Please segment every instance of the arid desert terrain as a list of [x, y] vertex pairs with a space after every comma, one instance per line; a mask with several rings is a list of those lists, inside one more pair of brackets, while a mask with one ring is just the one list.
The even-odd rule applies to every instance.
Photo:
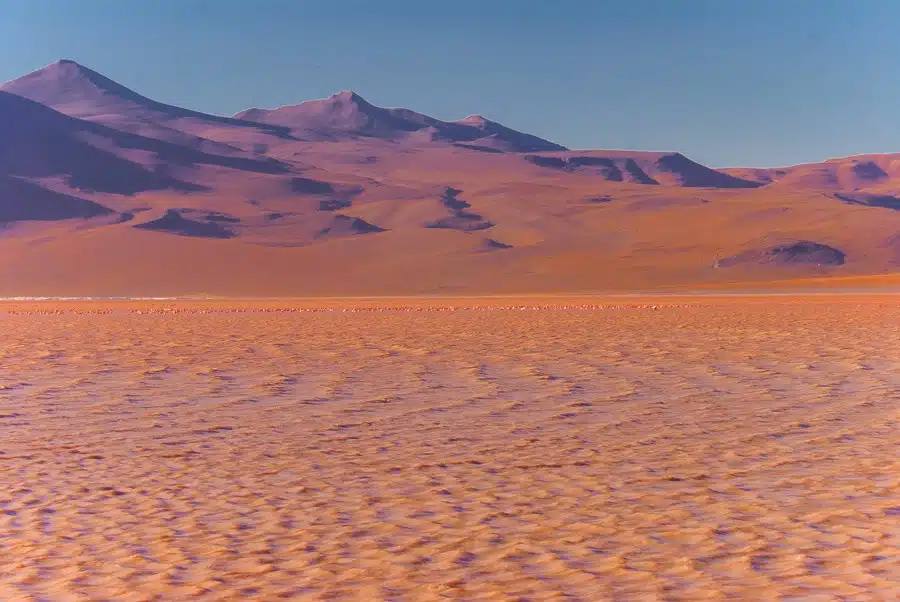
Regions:
[[154, 302], [4, 302], [0, 308], [0, 600], [11, 602], [281, 600], [439, 601], [900, 600], [900, 347], [900, 299], [895, 295], [731, 296]]
[[[89, 296], [296, 297], [317, 296], [535, 294], [681, 291], [710, 286], [745, 291], [774, 281], [867, 279], [882, 287], [900, 283], [900, 153], [867, 154], [793, 166], [720, 168], [701, 164], [674, 148], [645, 151], [605, 149], [601, 138], [592, 149], [572, 149], [478, 115], [445, 121], [410, 109], [377, 106], [351, 90], [274, 109], [251, 108], [229, 117], [202, 113], [152, 100], [75, 61], [61, 60], [0, 85], [0, 296]], [[571, 115], [574, 121], [612, 118], [607, 115]], [[566, 111], [563, 98], [547, 111]]]
[[[62, 60], [0, 85], [0, 296], [0, 341], [0, 602], [276, 600], [436, 601], [441, 600], [897, 600], [900, 596], [900, 479], [896, 452], [900, 367], [900, 244], [900, 154], [872, 154], [777, 168], [714, 168], [674, 151], [576, 150], [476, 115], [453, 121], [371, 103], [352, 90], [275, 109], [252, 108], [225, 118], [154, 101], [77, 62]], [[177, 298], [181, 301], [27, 301], [28, 297]]]

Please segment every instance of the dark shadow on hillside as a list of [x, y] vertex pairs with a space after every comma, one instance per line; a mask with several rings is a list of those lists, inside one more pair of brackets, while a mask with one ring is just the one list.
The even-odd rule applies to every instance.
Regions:
[[508, 249], [513, 248], [513, 245], [507, 244], [496, 240], [491, 238], [487, 238], [484, 242], [484, 250], [493, 250]]
[[216, 212], [211, 212], [206, 215], [205, 220], [212, 222], [237, 223], [241, 221], [239, 218], [229, 215]]
[[575, 170], [585, 167], [592, 167], [607, 180], [619, 182], [623, 181], [623, 175], [621, 171], [611, 159], [598, 157], [577, 156], [569, 158], [567, 162], [570, 167]]
[[237, 236], [232, 230], [216, 222], [191, 220], [186, 218], [177, 210], [169, 209], [164, 216], [152, 221], [132, 226], [135, 228], [193, 237], [226, 239]]
[[[205, 191], [205, 187], [181, 181], [168, 174], [171, 166], [192, 167], [199, 165], [211, 165], [261, 173], [285, 173], [288, 166], [269, 158], [240, 158], [211, 155], [195, 149], [112, 129], [99, 124], [72, 118], [30, 100], [5, 92], [0, 92], [0, 173], [25, 177], [63, 176], [74, 189], [129, 195], [148, 190]], [[153, 155], [155, 164], [150, 168], [119, 155], [117, 149], [130, 149], [144, 151]]]
[[319, 201], [318, 208], [319, 211], [334, 211], [350, 207], [353, 203], [349, 200], [330, 199], [328, 200], [323, 200]]
[[534, 155], [524, 155], [525, 160], [540, 167], [560, 170], [572, 173], [585, 173], [600, 176], [609, 181], [620, 182], [627, 181], [635, 183], [653, 185], [659, 184], [655, 180], [645, 173], [633, 159], [625, 159], [621, 168], [613, 159], [605, 157], [581, 156], [562, 157]]
[[624, 167], [630, 176], [633, 182], [648, 185], [658, 185], [658, 182], [643, 171], [638, 164], [631, 158], [625, 160]]
[[113, 214], [112, 210], [93, 201], [44, 189], [37, 185], [11, 176], [0, 175], [0, 223], [35, 220], [40, 221], [53, 221], [80, 218], [84, 219]]
[[731, 189], [738, 188], [760, 188], [760, 183], [741, 179], [712, 169], [691, 160], [678, 152], [660, 157], [655, 164], [662, 170], [677, 176], [684, 187], [702, 187]]
[[313, 179], [302, 177], [295, 177], [291, 179], [291, 191], [298, 194], [328, 194], [334, 192], [334, 188], [330, 183]]
[[888, 195], [880, 195], [860, 194], [856, 195], [840, 194], [835, 194], [834, 197], [844, 203], [872, 207], [886, 208], [896, 210], [900, 210], [900, 198]]
[[316, 238], [332, 238], [383, 232], [386, 230], [359, 218], [342, 214], [335, 214], [331, 220], [329, 225], [323, 228], [316, 234]]
[[824, 244], [811, 241], [797, 241], [767, 248], [748, 250], [717, 261], [716, 267], [730, 267], [740, 265], [754, 265], [807, 266], [836, 266], [843, 265], [847, 259], [844, 252], [836, 248]]
[[461, 143], [457, 143], [453, 146], [470, 150], [492, 154], [505, 154], [506, 151], [500, 149], [470, 144]]
[[485, 220], [481, 215], [468, 210], [472, 206], [467, 202], [457, 197], [463, 191], [447, 187], [442, 194], [440, 201], [449, 211], [449, 215], [443, 218], [426, 223], [424, 227], [440, 229], [451, 229], [469, 232], [488, 229], [496, 224]]
[[854, 164], [852, 168], [854, 173], [858, 178], [869, 181], [877, 181], [889, 177], [888, 174], [875, 163], [870, 161]]
[[543, 167], [557, 169], [565, 169], [567, 165], [567, 161], [563, 158], [557, 157], [548, 157], [537, 155], [524, 155], [524, 160], [538, 166]]

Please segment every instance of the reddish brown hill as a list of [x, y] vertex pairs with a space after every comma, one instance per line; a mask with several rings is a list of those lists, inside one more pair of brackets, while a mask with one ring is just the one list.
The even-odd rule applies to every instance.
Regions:
[[870, 155], [778, 169], [712, 169], [673, 152], [573, 151], [478, 116], [451, 123], [403, 109], [382, 109], [351, 93], [271, 111], [247, 111], [238, 119], [210, 116], [154, 102], [76, 64], [62, 62], [4, 86], [45, 101], [61, 111], [7, 91], [0, 96], [0, 295], [309, 295], [539, 293], [743, 286], [814, 277], [820, 282], [897, 282], [878, 275], [897, 271], [900, 222], [900, 160], [897, 155]]
[[900, 154], [872, 154], [837, 158], [817, 163], [801, 164], [788, 167], [765, 169], [728, 168], [719, 170], [727, 174], [752, 180], [765, 185], [777, 185], [781, 188], [787, 188], [824, 191], [900, 192]]

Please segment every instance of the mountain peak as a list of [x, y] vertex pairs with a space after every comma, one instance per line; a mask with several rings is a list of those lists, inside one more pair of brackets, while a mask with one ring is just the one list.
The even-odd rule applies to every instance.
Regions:
[[372, 112], [376, 108], [354, 91], [350, 90], [346, 90], [334, 94], [323, 100], [315, 100], [303, 102], [300, 106], [306, 105], [311, 106], [319, 105], [330, 108], [325, 110], [335, 110]]
[[344, 90], [332, 95], [330, 99], [345, 100], [355, 102], [366, 102], [363, 98], [353, 90]]
[[459, 123], [476, 126], [482, 125], [493, 122], [482, 115], [475, 115], [470, 115], [456, 122]]
[[62, 58], [22, 77], [29, 78], [55, 76], [62, 74], [70, 75], [77, 75], [94, 80], [106, 80], [112, 82], [97, 72], [74, 60], [70, 59]]
[[3, 90], [52, 106], [92, 98], [99, 94], [109, 95], [127, 98], [142, 98], [134, 92], [93, 70], [71, 59], [61, 59], [57, 61], [2, 85]]

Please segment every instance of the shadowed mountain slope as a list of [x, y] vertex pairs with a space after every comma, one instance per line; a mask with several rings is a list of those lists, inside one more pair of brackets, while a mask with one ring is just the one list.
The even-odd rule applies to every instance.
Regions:
[[53, 221], [80, 218], [85, 219], [112, 214], [111, 210], [95, 202], [69, 195], [44, 189], [37, 185], [8, 175], [0, 175], [0, 224], [21, 221]]
[[[115, 152], [123, 146], [148, 149], [164, 143], [112, 130], [99, 125], [71, 118], [40, 104], [12, 94], [0, 92], [0, 174], [30, 178], [61, 177], [73, 189], [124, 194], [133, 194], [139, 191], [161, 189], [190, 189], [184, 183], [122, 157]], [[172, 152], [180, 155], [185, 152], [181, 147], [171, 147]]]
[[212, 155], [196, 149], [112, 129], [97, 123], [69, 117], [48, 107], [20, 96], [0, 91], [0, 173], [31, 178], [61, 176], [73, 189], [123, 194], [133, 194], [140, 191], [167, 189], [189, 191], [198, 188], [167, 175], [168, 168], [175, 166], [189, 168], [201, 165], [221, 167], [258, 173], [278, 174], [287, 172], [287, 167], [276, 160], [259, 157], [241, 157]]

